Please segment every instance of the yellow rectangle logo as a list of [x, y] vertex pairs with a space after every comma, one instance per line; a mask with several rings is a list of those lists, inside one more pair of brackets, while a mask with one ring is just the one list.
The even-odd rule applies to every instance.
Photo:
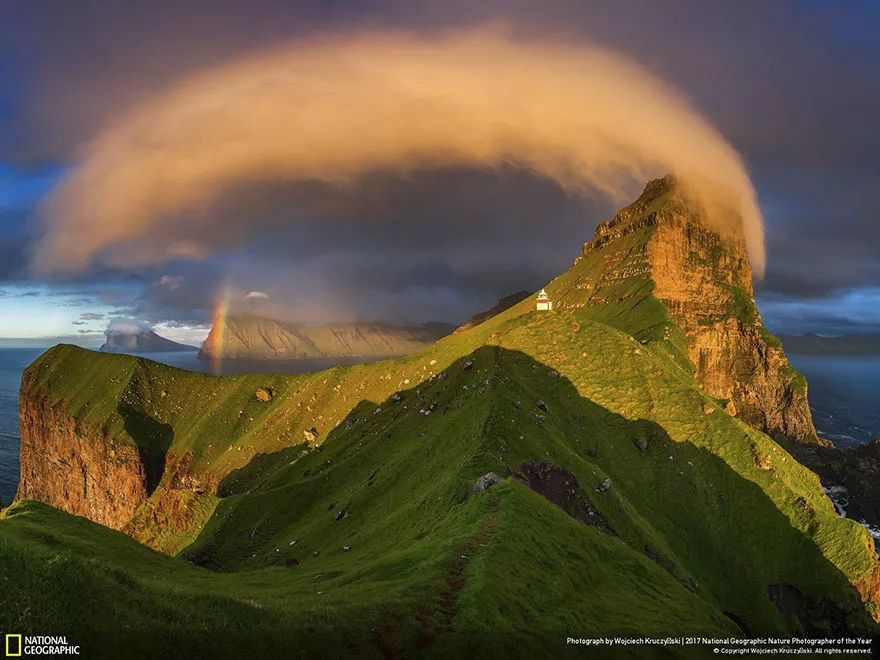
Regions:
[[5, 634], [5, 653], [6, 657], [18, 657], [22, 656], [22, 634]]

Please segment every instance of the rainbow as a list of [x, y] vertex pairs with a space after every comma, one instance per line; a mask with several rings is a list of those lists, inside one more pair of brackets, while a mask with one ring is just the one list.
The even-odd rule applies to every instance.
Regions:
[[225, 328], [228, 313], [231, 294], [230, 287], [225, 283], [220, 289], [218, 293], [214, 308], [212, 328], [208, 339], [214, 338], [208, 346], [211, 362], [211, 367], [214, 374], [219, 375], [221, 372], [224, 348]]

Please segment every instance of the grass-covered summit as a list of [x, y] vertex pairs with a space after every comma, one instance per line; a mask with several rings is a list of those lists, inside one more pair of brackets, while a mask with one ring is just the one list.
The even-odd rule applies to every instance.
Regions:
[[[0, 628], [63, 630], [96, 657], [407, 656], [577, 656], [583, 649], [566, 646], [565, 637], [835, 633], [872, 629], [878, 595], [875, 547], [866, 529], [837, 515], [815, 475], [796, 462], [783, 447], [700, 383], [686, 336], [643, 259], [662, 223], [646, 224], [592, 250], [547, 287], [560, 309], [537, 313], [530, 299], [410, 357], [295, 376], [259, 375], [220, 378], [177, 370], [144, 360], [56, 346], [26, 371], [23, 388], [23, 478], [19, 501], [0, 518]], [[124, 530], [125, 535], [25, 498], [42, 500]]]

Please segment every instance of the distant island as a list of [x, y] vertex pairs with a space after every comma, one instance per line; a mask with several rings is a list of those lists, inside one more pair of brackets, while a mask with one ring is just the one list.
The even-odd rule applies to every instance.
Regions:
[[100, 352], [119, 353], [145, 353], [191, 351], [197, 351], [197, 347], [183, 344], [164, 338], [153, 331], [145, 328], [131, 329], [124, 328], [118, 329], [110, 329], [105, 332], [106, 341], [100, 348]]
[[437, 322], [411, 327], [374, 323], [341, 322], [314, 326], [287, 322], [259, 316], [242, 315], [228, 317], [222, 325], [216, 323], [199, 352], [200, 359], [212, 359], [222, 350], [222, 357], [236, 359], [270, 359], [291, 360], [344, 357], [385, 357], [409, 354], [427, 347], [453, 331], [454, 325]]
[[862, 334], [839, 336], [823, 336], [815, 334], [806, 334], [802, 335], [784, 335], [780, 336], [786, 351], [796, 353], [807, 353], [811, 354], [826, 353], [849, 354], [867, 354], [880, 353], [880, 334]]

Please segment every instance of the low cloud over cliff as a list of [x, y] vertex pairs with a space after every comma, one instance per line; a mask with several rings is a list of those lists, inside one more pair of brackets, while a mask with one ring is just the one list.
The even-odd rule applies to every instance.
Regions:
[[[481, 169], [513, 166], [553, 181], [572, 194], [600, 195], [624, 202], [647, 178], [670, 171], [682, 176], [699, 199], [729, 223], [744, 226], [753, 264], [760, 273], [765, 265], [762, 220], [750, 179], [737, 152], [682, 96], [624, 56], [589, 45], [517, 39], [493, 28], [435, 34], [382, 31], [345, 32], [306, 39], [243, 57], [192, 74], [104, 126], [45, 205], [47, 233], [37, 246], [32, 263], [38, 272], [76, 272], [97, 264], [130, 267], [178, 259], [203, 259], [241, 241], [241, 231], [226, 231], [217, 207], [223, 193], [258, 182], [319, 182], [339, 187], [354, 185], [364, 174], [377, 171], [404, 174], [415, 170], [459, 166]], [[256, 214], [248, 219], [249, 232], [272, 231], [273, 223]], [[298, 220], [297, 208], [290, 208], [286, 220]]]

